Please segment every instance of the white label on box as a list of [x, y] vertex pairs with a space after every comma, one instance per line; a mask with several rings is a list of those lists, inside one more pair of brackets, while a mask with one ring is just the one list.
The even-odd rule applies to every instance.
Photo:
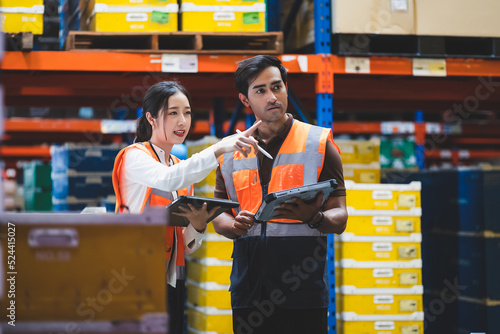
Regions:
[[408, 0], [391, 0], [391, 11], [394, 12], [408, 12]]
[[426, 76], [445, 77], [447, 76], [446, 63], [446, 59], [429, 59], [413, 58], [413, 76]]
[[374, 295], [374, 303], [377, 304], [390, 304], [394, 303], [394, 296], [392, 295]]
[[126, 17], [126, 21], [129, 22], [144, 22], [148, 21], [148, 14], [146, 13], [127, 13]]
[[372, 250], [376, 252], [379, 251], [392, 251], [393, 247], [392, 248], [392, 243], [373, 243], [372, 246]]
[[198, 56], [194, 54], [162, 54], [162, 72], [175, 73], [198, 73]]
[[391, 225], [393, 224], [393, 220], [392, 217], [388, 216], [374, 216], [372, 219], [372, 224], [375, 225]]
[[85, 157], [102, 157], [102, 151], [97, 149], [96, 150], [90, 149], [85, 151]]
[[345, 60], [345, 69], [346, 73], [370, 73], [370, 58], [356, 57], [346, 57]]
[[385, 268], [383, 269], [374, 269], [373, 272], [373, 277], [393, 277], [393, 269], [391, 268]]
[[236, 18], [236, 16], [234, 12], [214, 12], [213, 17], [214, 21], [234, 21]]
[[385, 330], [389, 331], [390, 330], [394, 330], [395, 328], [395, 323], [392, 321], [376, 321], [374, 325], [374, 330], [380, 331]]
[[388, 190], [374, 190], [372, 193], [372, 198], [375, 200], [384, 200], [382, 199], [389, 200], [393, 198], [393, 196], [392, 191]]
[[87, 177], [86, 176], [85, 182], [88, 184], [102, 184], [103, 182], [101, 177], [91, 176]]

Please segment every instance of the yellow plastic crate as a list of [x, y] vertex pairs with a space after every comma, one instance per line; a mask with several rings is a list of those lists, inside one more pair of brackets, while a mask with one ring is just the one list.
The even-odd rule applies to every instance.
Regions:
[[335, 249], [335, 258], [338, 262], [341, 259], [353, 259], [357, 261], [388, 261], [392, 262], [397, 261], [409, 261], [421, 258], [421, 234], [417, 233], [407, 236], [355, 236], [354, 234], [344, 232], [341, 236], [336, 236]]
[[[414, 316], [423, 312], [423, 304], [422, 291], [421, 287], [418, 289], [362, 289], [358, 290], [354, 289], [344, 289], [342, 287], [337, 295], [337, 311], [342, 314], [348, 313], [359, 315], [401, 315]], [[349, 292], [353, 294], [346, 294], [342, 292]], [[415, 294], [416, 291], [420, 294]]]
[[258, 3], [248, 6], [198, 6], [192, 3], [182, 3], [181, 10], [182, 19], [181, 30], [191, 32], [265, 32], [265, 15], [266, 7], [264, 3]]
[[[125, 7], [109, 6], [102, 4], [96, 4], [88, 20], [88, 30], [102, 32], [168, 32], [177, 31], [178, 17], [178, 5], [175, 3], [169, 3], [169, 5], [157, 7]], [[87, 21], [85, 18], [83, 22]]]
[[193, 331], [223, 333], [232, 333], [232, 309], [220, 309], [208, 307], [199, 307], [188, 303], [187, 307], [188, 319], [188, 327]]
[[424, 334], [424, 325], [423, 321], [399, 321], [389, 320], [367, 321], [349, 321], [337, 320], [337, 333], [340, 334]]
[[146, 7], [152, 6], [153, 7], [165, 6], [166, 4], [173, 3], [177, 3], [177, 0], [87, 0], [85, 1], [80, 1], [80, 5], [89, 8], [94, 8], [95, 4], [103, 4], [109, 6], [121, 6], [121, 7], [125, 6]]
[[44, 5], [36, 5], [31, 7], [0, 7], [0, 22], [2, 22], [2, 32], [12, 33], [30, 32], [36, 35], [41, 35], [43, 32], [43, 19]]
[[378, 162], [374, 162], [370, 164], [343, 164], [343, 172], [344, 180], [347, 180], [359, 183], [380, 183], [381, 177], [381, 172], [380, 165]]
[[348, 210], [349, 217], [347, 226], [345, 231], [357, 235], [362, 235], [409, 236], [413, 233], [421, 233], [421, 208], [413, 208], [409, 210], [392, 210], [388, 211], [382, 210], [359, 210], [349, 207]]
[[406, 184], [363, 184], [357, 183], [347, 180], [345, 184], [347, 191], [347, 206], [362, 210], [409, 210], [413, 208], [421, 207], [421, 197], [420, 193], [421, 187], [421, 183], [416, 181]]
[[226, 285], [230, 285], [230, 277], [232, 266], [232, 261], [220, 260], [215, 259], [211, 258], [205, 258], [199, 259], [193, 258], [188, 262], [187, 278], [192, 281], [199, 282], [213, 282], [219, 284]]
[[[149, 317], [165, 314], [165, 226], [158, 221], [153, 223], [137, 218], [138, 224], [131, 223], [132, 219], [116, 219], [103, 217], [101, 222], [96, 222], [95, 215], [78, 215], [82, 217], [67, 217], [55, 218], [56, 214], [37, 215], [35, 223], [31, 217], [19, 216], [15, 225], [16, 239], [15, 248], [17, 277], [16, 282], [16, 314], [19, 320], [25, 323], [32, 322], [63, 323], [76, 322], [83, 323], [82, 318], [90, 325], [95, 323], [130, 322], [138, 322]], [[7, 260], [7, 221], [0, 218], [0, 252]], [[5, 310], [8, 306], [6, 288], [0, 302], [0, 309]], [[6, 261], [0, 261], [2, 273], [9, 272]], [[100, 312], [89, 312], [94, 309], [88, 302], [93, 299]], [[93, 314], [91, 321], [81, 315], [85, 314]]]
[[[349, 267], [342, 267], [338, 266], [335, 268], [336, 286], [351, 286], [357, 288], [409, 288], [422, 285], [422, 276], [421, 263], [416, 262], [412, 263], [404, 263], [404, 266], [398, 265], [398, 263], [389, 263], [385, 266], [381, 267], [378, 262], [369, 263], [365, 262], [358, 262], [352, 261]], [[342, 263], [342, 261], [337, 263]]]
[[187, 296], [188, 302], [196, 306], [207, 307], [214, 307], [220, 309], [231, 309], [231, 295], [229, 289], [229, 285], [222, 285], [215, 283], [211, 282], [199, 283], [193, 281], [187, 280]]
[[[190, 157], [194, 154], [198, 153], [216, 143], [221, 140], [216, 137], [212, 136], [207, 136], [195, 141], [186, 141], [186, 144], [188, 153], [188, 157]], [[199, 192], [211, 193], [208, 197], [213, 197], [213, 190], [215, 186], [216, 172], [214, 169], [205, 179], [199, 182], [194, 185], [195, 189], [195, 195], [197, 192], [197, 188]], [[206, 190], [201, 190], [204, 188]], [[200, 194], [196, 196], [201, 196]]]
[[338, 140], [335, 140], [335, 142], [339, 147], [341, 151], [341, 156], [343, 164], [369, 164], [373, 162], [379, 162], [380, 156], [380, 138], [373, 138], [369, 140], [346, 140], [342, 139]]
[[231, 258], [233, 247], [233, 241], [222, 236], [215, 234], [211, 233], [207, 233], [205, 236], [200, 248], [190, 255], [191, 257], [200, 259], [205, 258], [213, 258], [221, 260], [227, 260], [231, 261], [233, 259]]
[[0, 3], [0, 7], [24, 7], [43, 6], [45, 1], [41, 0], [1, 0]]
[[187, 329], [188, 334], [233, 334], [232, 332], [230, 333], [223, 333], [211, 331], [199, 331], [193, 328], [189, 327]]
[[265, 1], [263, 0], [191, 0], [183, 1], [181, 0], [181, 6], [183, 2], [184, 3], [191, 3], [197, 6], [250, 6], [256, 3], [265, 3]]

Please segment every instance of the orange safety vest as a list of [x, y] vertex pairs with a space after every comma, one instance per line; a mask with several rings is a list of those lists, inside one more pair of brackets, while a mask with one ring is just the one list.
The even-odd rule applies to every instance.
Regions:
[[[334, 143], [332, 133], [330, 129], [320, 127], [293, 120], [292, 126], [277, 155], [273, 161], [271, 176], [267, 189], [263, 189], [260, 178], [258, 160], [253, 150], [246, 158], [238, 151], [227, 153], [219, 157], [221, 172], [225, 182], [228, 195], [231, 200], [239, 202], [241, 208], [232, 210], [235, 215], [241, 210], [245, 210], [256, 213], [262, 202], [263, 196], [269, 193], [310, 184], [317, 183], [323, 166], [327, 139], [332, 142], [340, 154], [338, 146]], [[274, 219], [272, 222], [302, 222], [296, 220]]]
[[[116, 157], [112, 176], [113, 186], [116, 196], [116, 203], [115, 212], [123, 213], [123, 212], [126, 207], [121, 195], [119, 186], [124, 154], [130, 149], [139, 149], [147, 153], [157, 161], [159, 161], [154, 151], [149, 142], [144, 142], [131, 145], [121, 150]], [[177, 244], [176, 242], [177, 250], [176, 266], [185, 266], [184, 251], [183, 228], [180, 227], [166, 226], [166, 256], [167, 260], [171, 259], [173, 248], [174, 233], [177, 231]], [[146, 207], [153, 206], [162, 206], [164, 207], [171, 203], [173, 198], [171, 193], [148, 187], [141, 209], [141, 213]], [[186, 188], [177, 191], [179, 196], [185, 195], [189, 195], [190, 191]], [[175, 164], [181, 160], [171, 154], [171, 156]]]

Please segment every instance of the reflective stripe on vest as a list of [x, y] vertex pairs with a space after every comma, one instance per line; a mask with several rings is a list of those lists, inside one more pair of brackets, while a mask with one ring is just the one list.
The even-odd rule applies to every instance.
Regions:
[[[294, 120], [291, 129], [273, 162], [272, 172], [268, 189], [268, 193], [300, 186], [317, 183], [323, 164], [327, 139], [332, 141], [331, 130], [324, 128], [307, 124]], [[238, 152], [224, 154], [220, 159], [221, 165], [221, 171], [223, 175], [229, 199], [240, 202], [240, 207], [234, 211], [235, 215], [242, 210], [247, 210], [255, 213], [262, 202], [263, 193], [258, 172], [258, 160], [253, 151], [246, 158]], [[304, 224], [268, 224], [266, 236], [277, 236], [308, 235], [312, 236], [323, 235], [316, 229], [311, 229]], [[256, 225], [248, 232], [247, 237], [260, 235], [260, 225]]]
[[[148, 142], [132, 144], [131, 145], [121, 150], [116, 157], [113, 173], [113, 185], [117, 200], [115, 212], [124, 212], [125, 203], [123, 203], [119, 187], [119, 180], [124, 156], [127, 150], [132, 149], [139, 149], [145, 152], [157, 161], [159, 161], [151, 146]], [[184, 252], [183, 227], [166, 226], [166, 256], [167, 260], [171, 259], [173, 249], [174, 232], [177, 236], [177, 240], [176, 244], [177, 248], [177, 252], [176, 265], [181, 266], [185, 266]], [[173, 193], [151, 188], [148, 187], [141, 209], [141, 213], [146, 208], [153, 206], [161, 206], [165, 207], [173, 201]], [[190, 194], [189, 189], [185, 188], [177, 191], [180, 196]], [[175, 163], [181, 162], [177, 157], [170, 155]]]

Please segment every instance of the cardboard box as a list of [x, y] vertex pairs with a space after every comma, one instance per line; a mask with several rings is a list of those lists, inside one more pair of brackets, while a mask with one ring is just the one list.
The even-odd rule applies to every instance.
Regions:
[[332, 0], [332, 33], [378, 34], [415, 34], [414, 0]]
[[420, 0], [416, 2], [416, 34], [421, 35], [450, 36], [500, 37], [500, 22], [498, 19], [500, 12], [500, 2], [496, 0], [479, 0], [475, 1], [459, 0], [450, 1], [446, 0]]

